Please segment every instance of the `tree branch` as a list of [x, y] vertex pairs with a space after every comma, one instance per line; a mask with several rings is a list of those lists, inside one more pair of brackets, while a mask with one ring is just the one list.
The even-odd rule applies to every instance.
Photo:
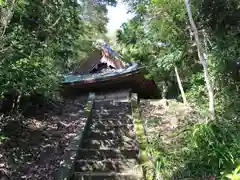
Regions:
[[[8, 25], [8, 24], [10, 21], [14, 12], [12, 12], [14, 7], [15, 3], [16, 0], [12, 0], [12, 2], [9, 10], [7, 10], [6, 17], [5, 18], [5, 22], [2, 33], [0, 38], [2, 38], [4, 35], [6, 31], [6, 29]], [[3, 16], [2, 18], [4, 18]]]
[[57, 25], [60, 20], [62, 16], [61, 14], [55, 22], [54, 22], [52, 26], [49, 27], [52, 28]]
[[205, 80], [208, 91], [209, 99], [209, 110], [212, 116], [213, 119], [214, 117], [214, 95], [211, 81], [209, 75], [207, 65], [207, 56], [201, 44], [201, 42], [199, 36], [198, 29], [197, 31], [196, 25], [193, 19], [190, 2], [190, 0], [185, 0], [185, 4], [187, 11], [191, 27], [192, 28], [195, 39], [196, 44], [197, 48], [198, 54], [199, 59], [203, 67], [204, 75]]

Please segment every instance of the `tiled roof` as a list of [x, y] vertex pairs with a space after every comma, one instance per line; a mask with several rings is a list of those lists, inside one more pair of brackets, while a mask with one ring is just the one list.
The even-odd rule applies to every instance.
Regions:
[[105, 44], [101, 47], [105, 50], [108, 51], [109, 54], [114, 57], [118, 57], [119, 59], [120, 55], [120, 54], [114, 51], [108, 44]]
[[139, 69], [138, 65], [135, 63], [130, 66], [126, 68], [123, 69], [111, 70], [99, 73], [92, 74], [80, 75], [76, 75], [72, 74], [64, 75], [64, 82], [62, 83], [71, 83], [83, 81], [87, 81], [96, 80], [96, 81], [101, 79], [115, 77], [113, 76], [120, 75], [130, 73]]

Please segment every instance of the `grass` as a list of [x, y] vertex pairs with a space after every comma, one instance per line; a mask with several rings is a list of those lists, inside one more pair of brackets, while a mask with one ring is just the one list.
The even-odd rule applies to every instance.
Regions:
[[[160, 117], [155, 117], [149, 116], [145, 118], [146, 123], [151, 122], [154, 118], [154, 124], [148, 124], [151, 134], [148, 134], [148, 138], [149, 142], [146, 148], [146, 153], [152, 155], [154, 162], [148, 167], [156, 175], [151, 179], [158, 179], [155, 177], [160, 177], [165, 180], [171, 179], [200, 180], [223, 180], [227, 179], [236, 180], [240, 180], [239, 176], [240, 176], [238, 167], [240, 166], [240, 125], [238, 119], [230, 118], [226, 119], [221, 116], [218, 116], [215, 121], [204, 120], [205, 115], [195, 111], [190, 111], [184, 116], [179, 116], [184, 114], [181, 103], [176, 107], [170, 104], [168, 109], [160, 109]], [[177, 118], [179, 120], [176, 127], [172, 129], [168, 129], [169, 126], [166, 126], [166, 122], [178, 122], [173, 120]], [[157, 109], [159, 115], [159, 105], [156, 109]], [[145, 112], [148, 116], [149, 112]], [[152, 109], [151, 112], [155, 113]], [[155, 129], [154, 133], [151, 132]]]
[[148, 169], [149, 163], [147, 162], [151, 162], [149, 160], [149, 157], [147, 153], [146, 149], [148, 145], [147, 137], [146, 136], [144, 131], [143, 122], [140, 117], [140, 113], [137, 101], [133, 99], [132, 100], [132, 109], [134, 120], [136, 130], [136, 134], [138, 139], [139, 145], [140, 155], [139, 159], [140, 163], [141, 164], [143, 168], [144, 174], [147, 180], [149, 180], [149, 174]]
[[156, 162], [155, 171], [157, 172], [166, 179], [184, 178], [197, 179], [206, 179], [209, 177], [214, 177], [217, 179], [222, 179], [222, 174], [232, 170], [238, 166], [240, 162], [240, 130], [236, 123], [228, 121], [222, 120], [221, 121], [209, 122], [204, 122], [192, 125], [188, 125], [178, 129], [173, 137], [174, 139], [172, 146], [167, 146], [157, 138], [152, 138], [147, 150], [154, 154], [156, 158]]
[[228, 179], [235, 180], [240, 180], [240, 164], [235, 170], [229, 173], [223, 175], [223, 177]]

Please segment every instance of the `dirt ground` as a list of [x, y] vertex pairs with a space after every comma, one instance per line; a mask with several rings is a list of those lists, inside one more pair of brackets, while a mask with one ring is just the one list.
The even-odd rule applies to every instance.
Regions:
[[[189, 126], [197, 123], [201, 120], [199, 114], [197, 110], [188, 106], [184, 106], [182, 103], [175, 100], [141, 100], [140, 103], [142, 120], [143, 120], [147, 138], [151, 145], [155, 146], [154, 150], [161, 152], [160, 156], [155, 152], [155, 157], [159, 158], [161, 157], [164, 164], [161, 168], [162, 172], [158, 175], [160, 179], [193, 179], [195, 180], [200, 178], [191, 177], [188, 173], [190, 173], [183, 167], [188, 166], [188, 161], [184, 162], [185, 161], [181, 162], [182, 159], [177, 157], [184, 148], [184, 143], [186, 143], [183, 131]], [[214, 180], [214, 177], [210, 176], [207, 180]], [[152, 170], [153, 165], [150, 164], [150, 169]], [[160, 177], [163, 175], [165, 177]]]
[[86, 116], [84, 112], [84, 106], [87, 100], [87, 96], [81, 96], [74, 100], [69, 100], [53, 107], [47, 106], [49, 107], [33, 108], [25, 116], [15, 115], [1, 115], [0, 120], [0, 138], [2, 134], [8, 139], [0, 140], [0, 165], [1, 173], [6, 171], [11, 180], [53, 180], [54, 176], [60, 165], [61, 160], [63, 159], [64, 149], [68, 146], [71, 139], [75, 134], [77, 129], [81, 124]]
[[[184, 106], [183, 104], [174, 100], [170, 100], [166, 101], [162, 100], [147, 100], [141, 99], [140, 103], [141, 111], [141, 117], [144, 121], [144, 125], [146, 133], [148, 139], [159, 137], [161, 139], [162, 143], [166, 145], [166, 146], [171, 144], [173, 140], [172, 135], [175, 131], [176, 130], [186, 123], [186, 119], [193, 119], [194, 115], [194, 110], [189, 107]], [[191, 115], [191, 118], [187, 118], [190, 117]]]

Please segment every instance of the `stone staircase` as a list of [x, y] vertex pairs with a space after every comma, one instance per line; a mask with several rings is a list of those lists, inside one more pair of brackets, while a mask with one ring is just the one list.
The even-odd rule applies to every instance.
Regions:
[[134, 124], [132, 117], [132, 109], [130, 100], [122, 102], [119, 100], [95, 100], [93, 104], [90, 122], [85, 134], [76, 158], [74, 168], [74, 175], [70, 180], [143, 180], [143, 173], [138, 161], [139, 151], [138, 147], [139, 147], [135, 131]]

